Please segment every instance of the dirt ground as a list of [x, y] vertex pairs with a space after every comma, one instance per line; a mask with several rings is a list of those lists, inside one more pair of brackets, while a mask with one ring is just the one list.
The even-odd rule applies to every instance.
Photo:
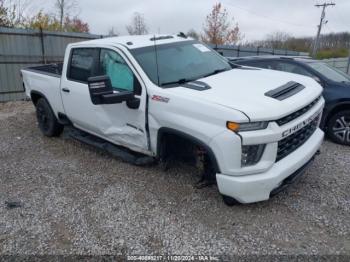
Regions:
[[76, 254], [93, 255], [140, 254], [221, 255], [281, 254], [350, 255], [350, 148], [325, 141], [321, 153], [300, 182], [266, 202], [228, 207], [224, 204], [215, 186], [199, 190], [193, 187], [200, 177], [195, 169], [180, 165], [165, 173], [158, 167], [138, 167], [130, 165], [69, 138], [64, 134], [58, 138], [50, 139], [42, 136], [37, 126], [33, 107], [30, 102], [14, 102], [0, 105], [0, 255]]

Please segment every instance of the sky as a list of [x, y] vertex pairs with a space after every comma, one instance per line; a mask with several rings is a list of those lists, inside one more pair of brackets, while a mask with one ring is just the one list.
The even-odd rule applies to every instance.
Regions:
[[[91, 32], [98, 34], [106, 34], [113, 26], [115, 31], [121, 34], [126, 34], [125, 26], [131, 22], [132, 15], [136, 12], [142, 13], [146, 20], [150, 33], [171, 33], [186, 32], [191, 29], [198, 31], [202, 31], [206, 16], [210, 13], [212, 7], [219, 0], [78, 0], [79, 10], [79, 16], [84, 20], [89, 23]], [[244, 40], [250, 41], [263, 39], [267, 34], [278, 31], [286, 32], [294, 36], [315, 36], [321, 13], [321, 8], [315, 8], [315, 4], [325, 2], [320, 0], [222, 0], [220, 1], [227, 10], [229, 14], [239, 26], [241, 31], [244, 35]], [[350, 31], [350, 0], [333, 0], [336, 6], [326, 8], [326, 19], [328, 22], [323, 28], [323, 33]], [[53, 5], [54, 0], [44, 0], [39, 4], [41, 0], [31, 1], [38, 3], [38, 8], [50, 9]]]

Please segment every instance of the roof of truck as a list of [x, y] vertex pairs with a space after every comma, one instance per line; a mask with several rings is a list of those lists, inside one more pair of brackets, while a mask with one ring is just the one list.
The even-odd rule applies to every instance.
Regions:
[[175, 35], [155, 34], [157, 35], [133, 35], [113, 37], [104, 38], [76, 43], [72, 44], [72, 46], [77, 46], [96, 44], [107, 45], [111, 45], [120, 44], [125, 46], [130, 49], [134, 49], [142, 47], [153, 46], [154, 44], [154, 40], [156, 41], [157, 45], [171, 43], [193, 40], [192, 38], [187, 37], [183, 34]]

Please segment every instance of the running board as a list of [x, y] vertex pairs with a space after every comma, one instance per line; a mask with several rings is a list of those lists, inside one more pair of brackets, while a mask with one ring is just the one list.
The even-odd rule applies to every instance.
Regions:
[[88, 145], [95, 147], [108, 153], [114, 157], [118, 158], [125, 162], [133, 164], [139, 166], [144, 166], [153, 164], [155, 162], [155, 158], [148, 156], [144, 155], [140, 153], [133, 152], [130, 150], [121, 146], [118, 146], [111, 143], [93, 135], [87, 133], [83, 131], [72, 128], [68, 132], [69, 137], [70, 137]]

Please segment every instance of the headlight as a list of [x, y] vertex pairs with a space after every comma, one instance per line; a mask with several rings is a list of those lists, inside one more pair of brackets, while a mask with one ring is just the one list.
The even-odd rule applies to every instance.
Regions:
[[227, 122], [227, 128], [235, 132], [252, 131], [266, 129], [268, 125], [268, 122], [255, 122], [243, 123]]
[[265, 148], [265, 144], [261, 144], [263, 145], [256, 145], [242, 146], [242, 148], [241, 163], [242, 167], [255, 165], [256, 164], [260, 161], [263, 154]]

